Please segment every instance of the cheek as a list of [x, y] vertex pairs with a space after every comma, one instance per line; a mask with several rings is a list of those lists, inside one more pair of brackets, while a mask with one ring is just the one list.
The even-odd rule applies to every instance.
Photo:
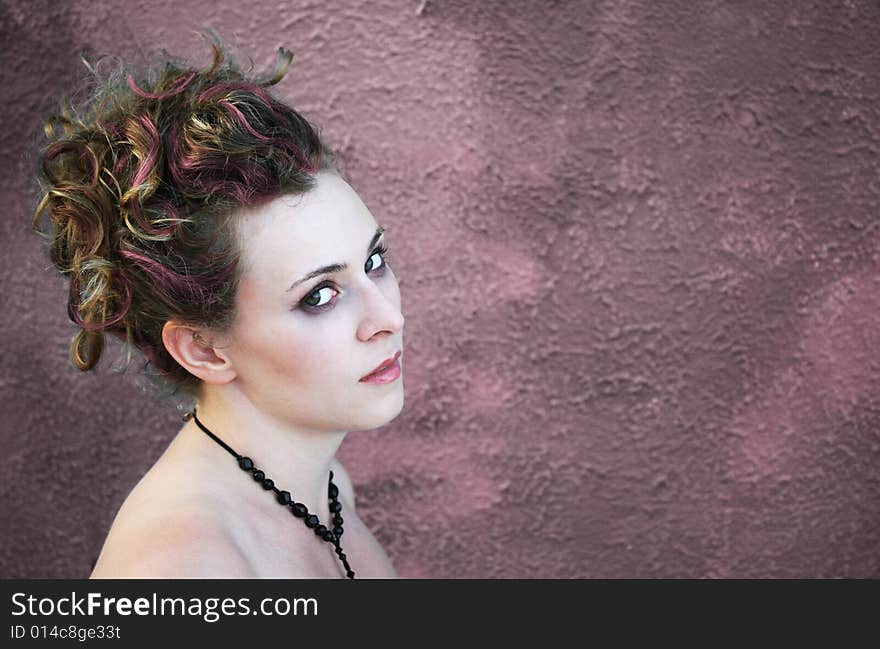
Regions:
[[262, 346], [260, 356], [269, 376], [270, 381], [281, 377], [287, 382], [300, 382], [307, 381], [314, 372], [315, 358], [315, 349], [304, 340], [288, 336], [275, 339], [275, 343], [267, 346]]
[[282, 378], [288, 383], [292, 382], [316, 386], [339, 383], [340, 374], [351, 373], [351, 348], [345, 344], [345, 332], [348, 331], [338, 319], [327, 315], [313, 317], [291, 314], [288, 320], [269, 329], [251, 340], [250, 351], [254, 360], [273, 378]]
[[270, 318], [258, 316], [255, 310], [239, 320], [234, 346], [231, 350], [232, 360], [244, 377], [258, 382], [273, 381], [283, 376], [286, 381], [297, 380], [302, 374], [302, 370], [308, 368], [313, 362], [311, 357], [316, 353], [308, 335], [292, 326], [293, 314], [287, 314]]

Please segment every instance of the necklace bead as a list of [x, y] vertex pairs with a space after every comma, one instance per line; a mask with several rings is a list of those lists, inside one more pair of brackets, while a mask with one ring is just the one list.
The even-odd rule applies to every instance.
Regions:
[[329, 502], [329, 509], [333, 516], [334, 525], [332, 530], [320, 523], [318, 517], [309, 513], [307, 508], [303, 503], [295, 502], [288, 491], [278, 491], [272, 478], [267, 478], [262, 470], [256, 469], [252, 459], [238, 454], [229, 446], [209, 430], [201, 423], [194, 410], [184, 414], [183, 418], [185, 422], [194, 418], [200, 428], [233, 456], [242, 470], [249, 471], [255, 481], [260, 483], [264, 490], [274, 490], [276, 494], [276, 499], [279, 504], [290, 507], [290, 511], [295, 517], [303, 519], [306, 526], [314, 531], [316, 535], [325, 541], [333, 543], [334, 549], [346, 570], [346, 576], [350, 579], [354, 579], [355, 574], [348, 563], [347, 558], [341, 547], [339, 540], [343, 533], [341, 512], [342, 507], [337, 498], [339, 493], [338, 488], [332, 481], [333, 477], [333, 470], [329, 471], [328, 495]]

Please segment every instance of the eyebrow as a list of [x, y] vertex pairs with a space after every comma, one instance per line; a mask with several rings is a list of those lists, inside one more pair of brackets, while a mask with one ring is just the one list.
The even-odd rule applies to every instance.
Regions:
[[[322, 275], [340, 272], [348, 268], [348, 263], [333, 263], [316, 269], [294, 282], [290, 286], [285, 292], [289, 292], [302, 283]], [[381, 237], [384, 232], [384, 228], [380, 226], [377, 229], [367, 247], [366, 254], [369, 254]]]

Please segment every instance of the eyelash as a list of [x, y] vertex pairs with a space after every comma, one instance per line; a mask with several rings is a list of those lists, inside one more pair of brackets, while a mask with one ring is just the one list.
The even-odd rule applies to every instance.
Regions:
[[[309, 305], [306, 301], [324, 288], [331, 288], [336, 290], [332, 282], [328, 281], [318, 285], [314, 290], [307, 295], [299, 302], [299, 306], [307, 312], [318, 313], [332, 307], [335, 301], [334, 300], [321, 306]], [[368, 258], [368, 260], [378, 253], [382, 258], [382, 266], [377, 269], [370, 270], [371, 273], [375, 272], [379, 276], [384, 275], [388, 264], [388, 246], [384, 244], [372, 251]]]

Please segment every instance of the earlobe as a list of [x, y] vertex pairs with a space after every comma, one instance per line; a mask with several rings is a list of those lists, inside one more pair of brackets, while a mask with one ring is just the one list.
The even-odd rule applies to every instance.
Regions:
[[162, 340], [168, 353], [183, 367], [192, 374], [208, 383], [226, 383], [235, 376], [231, 361], [223, 351], [211, 340], [207, 340], [204, 334], [191, 326], [181, 324], [171, 320], [165, 323], [162, 330]]

